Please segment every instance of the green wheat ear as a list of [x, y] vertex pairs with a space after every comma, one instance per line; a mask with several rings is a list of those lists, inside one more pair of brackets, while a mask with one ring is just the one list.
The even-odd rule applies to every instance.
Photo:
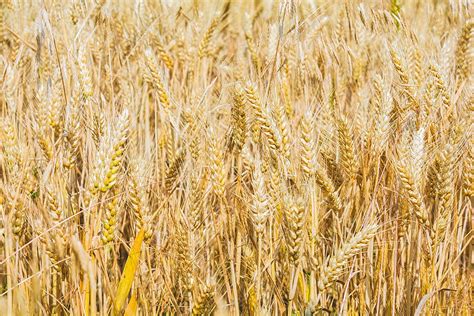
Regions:
[[398, 30], [400, 27], [400, 13], [401, 5], [399, 1], [400, 0], [391, 0], [391, 5], [390, 10], [391, 14], [394, 19], [395, 24], [397, 27]]
[[39, 190], [35, 190], [30, 192], [30, 196], [34, 201], [39, 195]]

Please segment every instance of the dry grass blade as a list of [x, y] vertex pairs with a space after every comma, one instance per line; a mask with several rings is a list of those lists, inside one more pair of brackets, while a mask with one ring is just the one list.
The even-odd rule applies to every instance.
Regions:
[[134, 280], [136, 271], [138, 266], [141, 253], [142, 244], [144, 239], [145, 232], [144, 229], [141, 229], [136, 237], [130, 250], [128, 256], [127, 260], [120, 279], [114, 299], [113, 308], [113, 315], [120, 315], [123, 307], [128, 296]]

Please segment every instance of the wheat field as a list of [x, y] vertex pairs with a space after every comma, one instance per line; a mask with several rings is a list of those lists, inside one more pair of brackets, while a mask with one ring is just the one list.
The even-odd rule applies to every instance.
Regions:
[[281, 0], [222, 0], [215, 1], [129, 0], [0, 0], [0, 315], [473, 315], [474, 286], [473, 209], [474, 201], [474, 4], [468, 0]]

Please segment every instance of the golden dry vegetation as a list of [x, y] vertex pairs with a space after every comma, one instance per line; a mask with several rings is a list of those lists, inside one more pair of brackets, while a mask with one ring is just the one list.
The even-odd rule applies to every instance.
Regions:
[[0, 310], [3, 315], [137, 315], [180, 314], [207, 315], [472, 315], [472, 219], [474, 192], [473, 4], [468, 0], [383, 0], [364, 1], [324, 0], [123, 1], [103, 0], [45, 1], [0, 0]]

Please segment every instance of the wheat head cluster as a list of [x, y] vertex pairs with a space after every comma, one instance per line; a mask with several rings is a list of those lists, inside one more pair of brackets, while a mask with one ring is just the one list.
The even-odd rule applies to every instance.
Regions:
[[218, 0], [214, 1], [128, 0], [0, 0], [0, 315], [450, 315], [472, 315], [473, 311], [474, 100], [473, 77], [474, 6], [470, 0]]

